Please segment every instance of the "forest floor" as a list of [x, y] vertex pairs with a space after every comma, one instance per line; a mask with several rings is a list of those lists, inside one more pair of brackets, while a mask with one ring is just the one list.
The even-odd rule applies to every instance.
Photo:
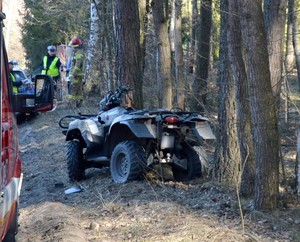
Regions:
[[[181, 241], [300, 241], [300, 204], [290, 188], [296, 156], [296, 139], [295, 130], [289, 131], [282, 141], [284, 145], [282, 154], [284, 162], [286, 181], [286, 186], [281, 188], [281, 207], [272, 213], [265, 213], [251, 210], [252, 201], [246, 199], [239, 202], [235, 189], [228, 189], [214, 183], [206, 177], [199, 178], [187, 183], [182, 183], [171, 181], [165, 182], [154, 176], [147, 176], [143, 181], [135, 181], [124, 184], [116, 184], [112, 182], [109, 168], [87, 170], [87, 179], [79, 183], [83, 191], [67, 195], [63, 192], [72, 186], [67, 177], [65, 155], [65, 138], [58, 124], [59, 119], [66, 114], [75, 114], [66, 105], [61, 103], [55, 111], [41, 114], [19, 123], [20, 151], [23, 162], [23, 170], [24, 176], [20, 200], [19, 232], [16, 239], [20, 242], [57, 241], [67, 242], [96, 241], [168, 241], [172, 242]], [[84, 113], [98, 113], [91, 110], [92, 105], [96, 111], [97, 104], [90, 104], [88, 109], [83, 107], [80, 111]], [[242, 207], [243, 217], [241, 217], [239, 205]]]

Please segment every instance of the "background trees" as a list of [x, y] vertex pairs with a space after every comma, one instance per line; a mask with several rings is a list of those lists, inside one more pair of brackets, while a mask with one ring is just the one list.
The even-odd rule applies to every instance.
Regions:
[[22, 25], [23, 35], [21, 40], [26, 51], [27, 67], [32, 70], [36, 69], [39, 65], [43, 56], [46, 52], [46, 47], [49, 45], [57, 45], [69, 43], [70, 39], [75, 36], [79, 36], [86, 40], [89, 33], [89, 1], [87, 0], [82, 1], [78, 0], [73, 1], [69, 0], [57, 1], [58, 0], [51, 1], [41, 0], [43, 1], [24, 0], [25, 13], [24, 16], [24, 24]]
[[279, 171], [280, 130], [278, 124], [283, 66], [283, 44], [286, 40], [286, 67], [289, 72], [294, 69], [293, 59], [298, 67], [298, 80], [300, 71], [299, 64], [299, 14], [299, 0], [288, 0], [288, 32], [285, 34], [287, 0], [268, 1], [226, 0], [219, 1], [203, 0], [168, 0], [110, 1], [106, 0], [78, 1], [39, 1], [25, 0], [26, 11], [23, 28], [23, 43], [26, 50], [26, 56], [29, 68], [35, 69], [40, 61], [43, 49], [50, 44], [67, 44], [71, 37], [78, 34], [85, 40], [87, 51], [87, 81], [86, 90], [91, 94], [101, 95], [120, 84], [128, 85], [134, 89], [132, 99], [136, 108], [178, 107], [188, 110], [204, 111], [209, 115], [215, 112], [217, 106], [218, 118], [215, 124], [215, 130], [218, 135], [215, 157], [215, 179], [230, 186], [237, 184], [242, 195], [255, 195], [256, 207], [270, 209], [277, 206]]

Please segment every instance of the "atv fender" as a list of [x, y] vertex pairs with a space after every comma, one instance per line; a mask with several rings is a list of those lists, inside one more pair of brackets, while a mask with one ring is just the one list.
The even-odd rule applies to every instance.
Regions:
[[103, 143], [104, 138], [104, 134], [103, 128], [99, 127], [102, 125], [96, 124], [98, 123], [94, 120], [90, 119], [86, 119], [82, 120], [75, 120], [70, 123], [69, 126], [68, 130], [66, 134], [66, 139], [67, 141], [75, 139], [79, 139], [81, 143], [82, 143], [84, 147], [89, 147], [90, 144], [96, 143], [98, 144]]
[[139, 118], [133, 118], [135, 119], [120, 120], [116, 120], [111, 126], [108, 134], [110, 135], [114, 127], [121, 124], [127, 126], [132, 133], [138, 138], [157, 138], [157, 134], [155, 126], [151, 124], [151, 119]]
[[194, 128], [192, 128], [193, 133], [195, 134], [198, 139], [202, 139], [207, 140], [212, 139], [216, 139], [215, 135], [214, 135], [210, 126], [208, 123], [209, 122], [204, 122], [200, 123], [197, 123]]

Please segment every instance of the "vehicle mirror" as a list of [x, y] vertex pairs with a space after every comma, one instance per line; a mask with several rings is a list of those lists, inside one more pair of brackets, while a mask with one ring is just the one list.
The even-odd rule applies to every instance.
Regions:
[[53, 101], [54, 93], [53, 80], [49, 75], [45, 75], [39, 74], [41, 75], [36, 75], [33, 79], [33, 80], [35, 84], [35, 101], [36, 111], [45, 111], [52, 110], [53, 108]]
[[48, 75], [44, 75], [40, 74], [32, 78], [32, 83], [34, 86], [34, 92], [21, 92], [13, 95], [13, 108], [14, 112], [21, 113], [27, 113], [43, 111], [48, 111], [53, 109], [54, 102], [53, 100], [54, 94], [54, 90], [53, 79]]

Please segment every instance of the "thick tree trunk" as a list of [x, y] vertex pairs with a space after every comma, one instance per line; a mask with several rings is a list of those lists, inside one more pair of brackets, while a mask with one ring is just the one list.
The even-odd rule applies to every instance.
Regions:
[[215, 155], [215, 176], [218, 181], [231, 186], [235, 186], [236, 183], [237, 185], [240, 168], [240, 156], [236, 123], [236, 106], [233, 79], [230, 77], [229, 72], [230, 67], [229, 65], [227, 44], [228, 18], [228, 0], [221, 0], [221, 25], [220, 48], [219, 78], [218, 83], [219, 90], [218, 109], [218, 120], [219, 126], [217, 132], [217, 145]]
[[117, 79], [119, 85], [125, 85], [130, 87], [134, 87], [134, 93], [130, 96], [129, 101], [127, 105], [136, 107], [137, 109], [142, 108], [143, 101], [142, 100], [142, 82], [141, 59], [140, 36], [140, 27], [138, 5], [138, 0], [116, 0], [116, 27], [117, 49], [116, 63], [117, 69]]
[[252, 137], [251, 118], [248, 89], [247, 84], [247, 77], [242, 51], [242, 41], [237, 0], [229, 0], [229, 12], [231, 13], [228, 17], [229, 26], [228, 35], [229, 61], [231, 64], [231, 73], [235, 83], [236, 106], [237, 110], [237, 126], [242, 167], [241, 171], [241, 176], [240, 193], [245, 196], [250, 196], [254, 195], [255, 173], [255, 158], [253, 141]]
[[168, 33], [168, 22], [165, 16], [164, 11], [165, 10], [164, 6], [164, 2], [160, 0], [152, 0], [152, 8], [154, 24], [155, 34], [156, 38], [157, 54], [158, 84], [159, 100], [159, 107], [168, 109], [172, 108], [173, 104], [173, 92], [172, 94], [173, 79], [171, 73], [171, 54], [170, 43]]
[[249, 90], [250, 107], [252, 116], [254, 145], [256, 156], [255, 199], [255, 208], [259, 210], [266, 209], [273, 209], [277, 207], [278, 186], [279, 172], [279, 139], [278, 124], [275, 103], [272, 91], [271, 80], [271, 76], [269, 66], [269, 60], [267, 48], [267, 39], [265, 35], [262, 8], [262, 1], [242, 0], [239, 3], [241, 22], [242, 37], [245, 48], [245, 61], [247, 73], [247, 79]]
[[286, 0], [264, 0], [264, 17], [265, 27], [268, 43], [269, 60], [271, 79], [271, 83], [273, 91], [273, 94], [276, 100], [276, 106], [278, 110], [280, 107], [280, 97], [282, 81], [283, 63], [283, 59], [284, 54], [283, 50], [284, 44], [284, 36], [286, 20]]

